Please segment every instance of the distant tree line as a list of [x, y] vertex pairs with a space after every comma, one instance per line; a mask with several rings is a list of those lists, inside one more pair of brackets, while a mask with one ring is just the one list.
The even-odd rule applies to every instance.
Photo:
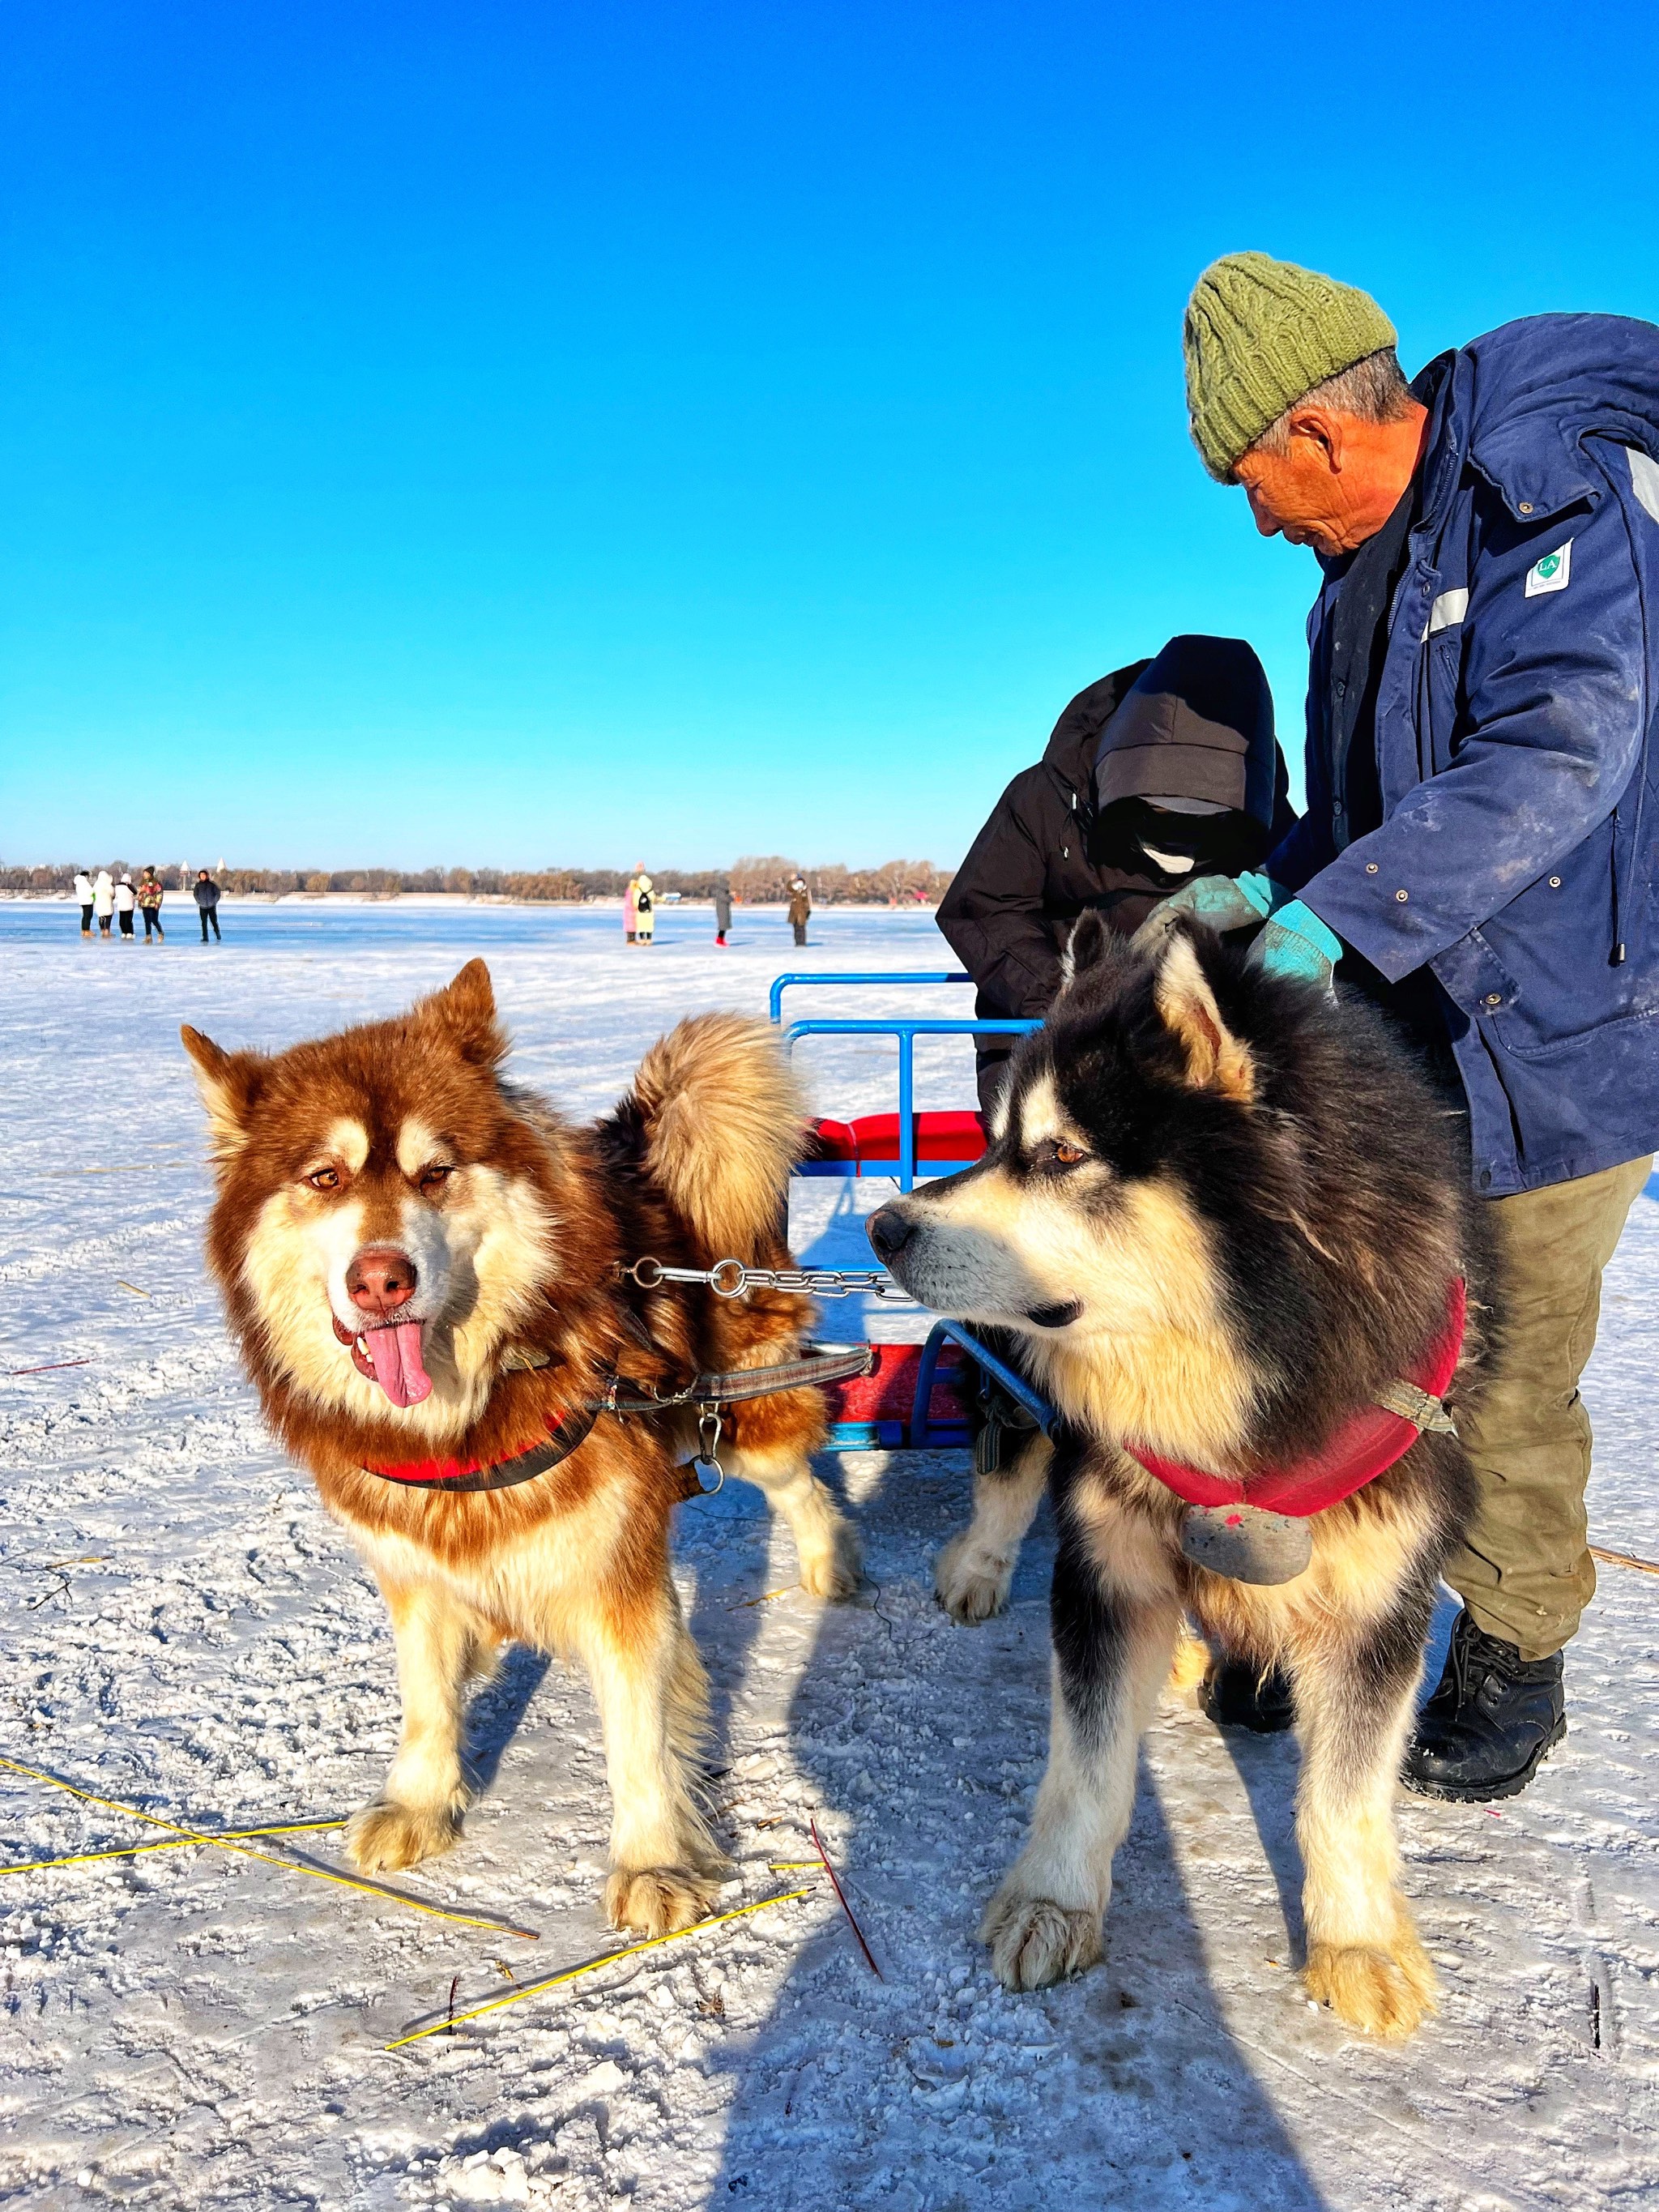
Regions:
[[[410, 871], [373, 868], [331, 870], [213, 868], [217, 881], [230, 895], [349, 892], [390, 898], [404, 893], [444, 893], [561, 903], [621, 896], [629, 871], [554, 869], [518, 872], [491, 868]], [[657, 893], [677, 892], [688, 900], [708, 900], [727, 881], [735, 899], [750, 904], [783, 903], [793, 877], [805, 876], [814, 903], [935, 903], [948, 885], [951, 873], [927, 861], [892, 860], [872, 868], [850, 869], [840, 864], [803, 866], [784, 856], [742, 857], [728, 870], [652, 870]], [[76, 865], [0, 865], [0, 890], [52, 892], [70, 888]], [[198, 864], [158, 866], [157, 874], [168, 890], [186, 890]], [[141, 866], [121, 860], [94, 861], [88, 866], [130, 872], [137, 881]]]

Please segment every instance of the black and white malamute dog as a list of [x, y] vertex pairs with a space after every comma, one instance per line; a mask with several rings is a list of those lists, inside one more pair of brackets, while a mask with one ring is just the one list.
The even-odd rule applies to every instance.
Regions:
[[[1469, 1509], [1472, 1474], [1435, 1399], [1466, 1407], [1490, 1331], [1490, 1262], [1454, 1119], [1372, 1010], [1248, 968], [1242, 953], [1189, 921], [1127, 945], [1085, 914], [1073, 936], [1068, 981], [1045, 1027], [1021, 1044], [985, 1158], [972, 1169], [882, 1208], [869, 1230], [877, 1252], [909, 1292], [942, 1314], [1019, 1332], [1028, 1369], [1066, 1417], [1048, 1470], [1056, 1521], [1052, 1743], [1027, 1844], [987, 1912], [984, 1934], [1007, 1985], [1036, 1988], [1097, 1960], [1115, 1851], [1129, 1824], [1139, 1740], [1165, 1679], [1185, 1612], [1224, 1652], [1290, 1674], [1304, 1756], [1298, 1804], [1310, 1992], [1358, 2029], [1402, 2036], [1434, 2008], [1434, 1976], [1399, 1887], [1393, 1801], [1441, 1564]], [[1401, 1403], [1419, 1418], [1394, 1434], [1404, 1455], [1340, 1502], [1279, 1528], [1312, 1552], [1288, 1580], [1255, 1582], [1206, 1567], [1178, 1485], [1243, 1480], [1246, 1493], [1270, 1497], [1291, 1477], [1352, 1468]], [[1409, 1395], [1436, 1366], [1437, 1348], [1439, 1392]]]

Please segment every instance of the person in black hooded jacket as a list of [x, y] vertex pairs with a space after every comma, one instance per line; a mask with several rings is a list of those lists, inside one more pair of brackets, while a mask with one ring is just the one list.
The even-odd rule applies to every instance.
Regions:
[[[982, 1018], [1042, 1017], [1060, 985], [1062, 952], [1077, 916], [1094, 908], [1116, 932], [1132, 934], [1159, 901], [1201, 873], [1233, 876], [1254, 868], [1295, 825], [1265, 672], [1252, 647], [1242, 641], [1192, 634], [1172, 638], [1152, 660], [1132, 664], [1079, 693], [1059, 718], [1042, 761], [1017, 776], [1004, 793], [938, 908], [938, 926], [978, 985], [976, 1010]], [[999, 1534], [1004, 1598], [1010, 1561], [1038, 1500], [1024, 1449], [1036, 1425], [1013, 1398], [982, 1372], [970, 1410], [976, 1480], [975, 1522], [941, 1553], [936, 1571], [940, 1599], [958, 1620], [979, 1619], [1003, 1601], [988, 1597], [990, 1566], [972, 1548], [982, 1519]], [[1288, 1685], [1276, 1672], [1259, 1681], [1255, 1667], [1221, 1657], [1213, 1663], [1199, 1692], [1204, 1708], [1217, 1723], [1270, 1732], [1290, 1725], [1293, 1711]], [[1010, 1041], [979, 1040], [978, 1079], [982, 1112], [989, 1114], [1006, 1074]], [[1002, 1332], [983, 1332], [994, 1347], [1019, 1367], [1019, 1343]]]
[[[1042, 1016], [1057, 992], [1069, 928], [1085, 908], [1097, 908], [1115, 931], [1132, 934], [1158, 902], [1199, 873], [1237, 874], [1253, 868], [1294, 825], [1266, 672], [1253, 649], [1243, 640], [1192, 635], [1173, 637], [1153, 659], [1118, 670], [1077, 695], [1058, 719], [1041, 763], [1021, 772], [1004, 792], [937, 910], [938, 926], [977, 984], [976, 1012], [987, 1019]], [[981, 1110], [991, 1110], [1012, 1049], [1004, 1039], [981, 1039], [977, 1056]]]

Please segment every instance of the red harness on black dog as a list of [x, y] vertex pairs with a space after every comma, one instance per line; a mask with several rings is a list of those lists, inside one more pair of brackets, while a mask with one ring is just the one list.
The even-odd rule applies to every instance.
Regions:
[[1425, 1429], [1449, 1431], [1452, 1426], [1441, 1402], [1456, 1370], [1466, 1330], [1467, 1285], [1460, 1277], [1449, 1287], [1445, 1327], [1407, 1380], [1392, 1384], [1376, 1403], [1362, 1408], [1336, 1432], [1321, 1452], [1286, 1467], [1268, 1469], [1249, 1479], [1218, 1475], [1167, 1460], [1146, 1448], [1126, 1441], [1124, 1448], [1136, 1462], [1192, 1506], [1208, 1508], [1243, 1504], [1297, 1519], [1310, 1516], [1352, 1495], [1401, 1458]]

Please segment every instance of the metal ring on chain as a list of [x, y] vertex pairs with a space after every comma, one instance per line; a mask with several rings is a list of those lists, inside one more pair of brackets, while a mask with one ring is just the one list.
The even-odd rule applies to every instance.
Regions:
[[907, 1296], [890, 1274], [879, 1270], [788, 1269], [750, 1268], [735, 1258], [722, 1259], [708, 1270], [668, 1267], [650, 1255], [620, 1267], [620, 1273], [646, 1291], [668, 1283], [705, 1285], [723, 1299], [736, 1299], [754, 1288], [835, 1300], [862, 1292], [880, 1298]]

